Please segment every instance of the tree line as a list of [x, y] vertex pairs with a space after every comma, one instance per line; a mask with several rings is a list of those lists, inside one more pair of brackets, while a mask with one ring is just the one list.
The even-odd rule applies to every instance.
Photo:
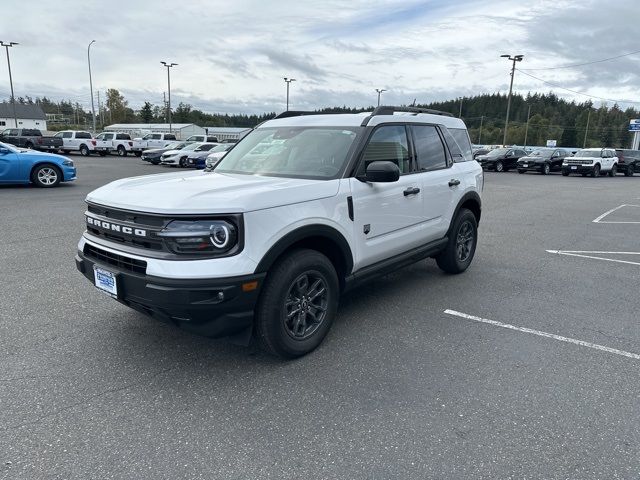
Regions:
[[[518, 94], [512, 95], [507, 143], [521, 145], [545, 145], [548, 140], [556, 140], [559, 146], [576, 147], [598, 147], [602, 146], [619, 147], [629, 147], [632, 133], [628, 131], [629, 119], [640, 118], [640, 111], [633, 108], [622, 109], [616, 104], [610, 107], [606, 103], [596, 108], [591, 101], [580, 103], [563, 99], [552, 93], [530, 93], [524, 96]], [[419, 104], [414, 106], [441, 110], [462, 118], [467, 124], [472, 142], [479, 144], [501, 144], [503, 139], [508, 96], [496, 93], [465, 97], [444, 101]], [[163, 105], [157, 105], [147, 102], [138, 110], [132, 109], [123, 95], [116, 89], [109, 89], [103, 102], [96, 106], [98, 128], [115, 123], [166, 123], [167, 108]], [[192, 123], [203, 126], [252, 127], [275, 116], [275, 111], [256, 115], [208, 113], [182, 102], [172, 112], [172, 123]], [[51, 129], [69, 128], [74, 125], [80, 128], [87, 128], [92, 122], [91, 113], [84, 110], [80, 103], [69, 100], [54, 101], [46, 97], [16, 97], [18, 103], [40, 105], [45, 113], [62, 115], [70, 121], [66, 125], [51, 125]], [[326, 113], [355, 113], [370, 111], [375, 107], [354, 108], [346, 106], [328, 107], [316, 111]]]

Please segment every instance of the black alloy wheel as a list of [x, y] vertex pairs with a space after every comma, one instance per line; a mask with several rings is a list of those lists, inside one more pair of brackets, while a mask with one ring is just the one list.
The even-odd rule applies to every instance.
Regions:
[[443, 251], [435, 257], [438, 267], [446, 273], [456, 274], [464, 272], [468, 268], [472, 261], [475, 253], [477, 242], [477, 220], [474, 214], [469, 210], [463, 207], [459, 212], [455, 219], [448, 235], [449, 239], [447, 245]]
[[596, 177], [600, 175], [600, 173], [601, 169], [599, 164], [596, 164], [593, 169], [591, 173], [591, 177]]
[[617, 174], [617, 166], [618, 165], [614, 164], [611, 169], [608, 173], [609, 176], [611, 177], [615, 177]]
[[495, 164], [495, 171], [498, 172], [503, 172], [504, 170], [504, 165], [502, 161], [497, 161]]
[[548, 175], [550, 172], [550, 167], [548, 163], [544, 163], [541, 170], [542, 175]]
[[305, 340], [314, 334], [326, 318], [328, 302], [328, 292], [326, 280], [319, 271], [305, 271], [291, 283], [285, 302], [285, 313], [283, 317], [284, 327], [287, 333], [296, 340]]

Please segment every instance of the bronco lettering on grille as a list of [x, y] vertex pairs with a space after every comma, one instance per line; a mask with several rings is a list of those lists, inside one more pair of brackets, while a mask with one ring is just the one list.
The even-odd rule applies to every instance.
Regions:
[[87, 224], [95, 227], [116, 232], [121, 232], [125, 234], [143, 237], [147, 237], [147, 231], [143, 229], [139, 229], [116, 224], [109, 222], [103, 221], [90, 217], [86, 217]]

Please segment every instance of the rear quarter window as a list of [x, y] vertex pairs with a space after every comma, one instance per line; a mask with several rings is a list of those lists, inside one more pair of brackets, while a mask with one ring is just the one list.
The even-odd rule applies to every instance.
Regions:
[[[443, 128], [443, 133], [446, 129], [457, 145], [459, 151], [462, 155], [462, 157], [454, 157], [454, 161], [457, 162], [472, 161], [473, 159], [472, 148], [467, 129], [459, 128]], [[451, 143], [446, 133], [445, 134], [445, 139], [448, 145]], [[450, 147], [450, 151], [453, 156], [454, 154], [454, 150]]]

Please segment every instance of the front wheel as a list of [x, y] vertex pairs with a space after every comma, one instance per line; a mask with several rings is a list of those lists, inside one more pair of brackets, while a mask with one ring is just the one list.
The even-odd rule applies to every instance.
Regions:
[[596, 177], [600, 175], [600, 169], [601, 171], [600, 165], [595, 165], [591, 173], [591, 177]]
[[526, 171], [527, 170], [519, 169], [518, 168], [518, 173], [520, 174], [524, 174]]
[[617, 172], [617, 166], [618, 165], [614, 164], [611, 169], [608, 173], [609, 176], [612, 177], [616, 176]]
[[569, 176], [569, 171], [567, 171], [563, 170], [562, 172], [562, 176]]
[[477, 243], [477, 221], [475, 215], [469, 210], [464, 208], [460, 210], [453, 223], [453, 227], [450, 231], [450, 236], [445, 250], [435, 257], [438, 267], [446, 273], [456, 274], [464, 272], [470, 265], [474, 256]]
[[187, 166], [187, 157], [181, 157], [179, 160], [179, 167], [182, 168], [186, 168]]
[[545, 163], [542, 167], [541, 172], [542, 175], [548, 175], [550, 172], [550, 168], [549, 164]]
[[80, 154], [83, 156], [88, 156], [90, 155], [90, 151], [88, 147], [85, 145], [81, 145], [79, 149]]
[[268, 272], [260, 297], [254, 318], [257, 338], [261, 346], [268, 352], [287, 358], [295, 358], [309, 353], [319, 345], [327, 334], [336, 315], [339, 297], [339, 285], [337, 273], [333, 265], [326, 256], [314, 250], [300, 249], [291, 252], [276, 263]]
[[495, 171], [498, 172], [503, 172], [504, 170], [504, 165], [502, 161], [497, 161], [495, 164]]
[[60, 183], [62, 175], [60, 170], [56, 166], [48, 164], [40, 165], [33, 170], [31, 177], [33, 183], [37, 186], [43, 188], [48, 188], [57, 186]]

